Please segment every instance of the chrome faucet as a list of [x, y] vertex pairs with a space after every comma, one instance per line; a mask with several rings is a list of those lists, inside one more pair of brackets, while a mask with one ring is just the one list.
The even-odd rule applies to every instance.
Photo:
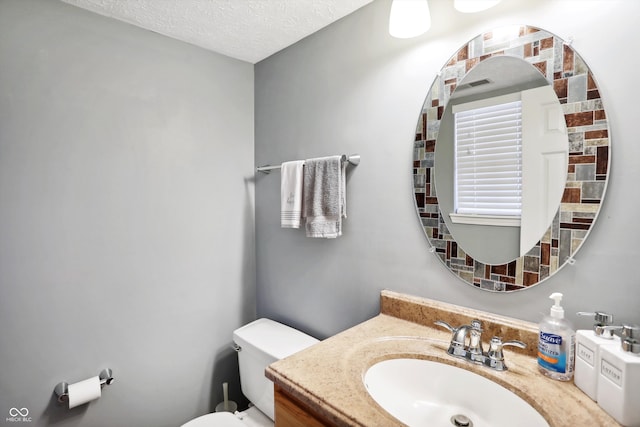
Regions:
[[[503, 342], [500, 337], [495, 336], [491, 339], [489, 349], [486, 353], [483, 349], [482, 340], [482, 326], [480, 320], [474, 319], [470, 325], [463, 325], [456, 328], [443, 321], [436, 321], [435, 324], [444, 327], [453, 333], [447, 353], [456, 357], [462, 358], [478, 364], [482, 364], [493, 369], [500, 371], [507, 370], [504, 360], [504, 355], [502, 350], [504, 346], [515, 346], [521, 348], [525, 348], [526, 344], [520, 341], [512, 340]], [[467, 336], [470, 338], [467, 345]]]
[[466, 338], [469, 330], [472, 329], [472, 325], [463, 325], [456, 328], [453, 327], [446, 322], [438, 320], [434, 323], [447, 329], [452, 332], [452, 336], [449, 347], [447, 353], [454, 356], [466, 358], [467, 353]]

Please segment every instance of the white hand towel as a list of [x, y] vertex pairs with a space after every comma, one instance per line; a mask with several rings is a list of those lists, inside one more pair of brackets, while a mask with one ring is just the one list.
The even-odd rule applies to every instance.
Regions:
[[346, 163], [343, 164], [341, 156], [331, 156], [314, 159], [308, 159], [305, 163], [303, 183], [303, 216], [305, 223], [307, 237], [328, 238], [336, 238], [342, 234], [342, 218], [346, 218]]
[[282, 163], [281, 168], [281, 228], [300, 228], [302, 212], [303, 171], [304, 161], [292, 161]]

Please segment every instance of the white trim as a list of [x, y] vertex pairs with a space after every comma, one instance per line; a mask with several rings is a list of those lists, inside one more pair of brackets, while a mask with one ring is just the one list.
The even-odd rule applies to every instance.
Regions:
[[520, 217], [514, 216], [488, 215], [450, 213], [449, 215], [452, 222], [459, 224], [482, 225], [493, 226], [516, 227], [520, 227], [521, 222]]

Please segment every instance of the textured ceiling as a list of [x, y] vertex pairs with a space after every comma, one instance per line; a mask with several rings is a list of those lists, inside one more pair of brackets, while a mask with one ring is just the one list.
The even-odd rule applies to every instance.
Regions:
[[244, 61], [255, 63], [317, 31], [335, 21], [369, 3], [374, 0], [61, 0], [67, 3], [116, 19]]

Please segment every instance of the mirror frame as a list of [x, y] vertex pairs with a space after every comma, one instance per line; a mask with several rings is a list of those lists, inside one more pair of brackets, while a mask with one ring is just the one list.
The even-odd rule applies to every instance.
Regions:
[[[487, 32], [475, 37], [456, 52], [437, 75], [426, 98], [417, 124], [413, 160], [413, 171], [415, 206], [431, 248], [450, 271], [465, 282], [480, 289], [499, 292], [522, 290], [546, 280], [568, 263], [574, 264], [574, 256], [582, 245], [597, 218], [606, 190], [610, 168], [610, 152], [609, 125], [598, 87], [588, 66], [566, 41], [538, 27], [522, 25]], [[472, 68], [486, 59], [499, 55], [506, 55], [520, 58], [535, 66], [552, 86], [563, 109], [568, 135], [569, 152], [565, 187], [560, 205], [552, 223], [537, 244], [527, 253], [506, 264], [493, 265], [479, 262], [461, 248], [448, 230], [439, 207], [434, 179], [434, 161], [440, 122], [451, 94]], [[512, 35], [502, 37], [510, 29]]]

